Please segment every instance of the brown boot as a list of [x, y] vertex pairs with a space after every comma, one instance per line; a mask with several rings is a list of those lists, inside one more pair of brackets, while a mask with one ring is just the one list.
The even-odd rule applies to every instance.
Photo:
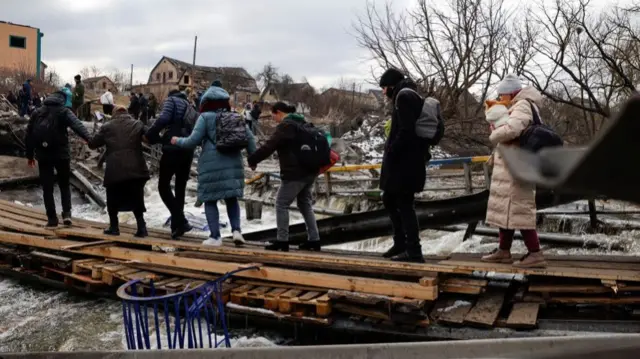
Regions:
[[526, 255], [520, 260], [513, 263], [513, 266], [521, 268], [543, 268], [547, 265], [543, 255], [541, 251], [536, 252], [530, 252]]
[[485, 262], [498, 263], [503, 263], [512, 264], [513, 260], [510, 251], [506, 250], [496, 249], [492, 254], [486, 255], [481, 258], [481, 260]]

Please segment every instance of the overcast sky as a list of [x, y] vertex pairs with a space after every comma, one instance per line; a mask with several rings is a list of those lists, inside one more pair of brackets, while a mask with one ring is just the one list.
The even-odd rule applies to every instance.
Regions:
[[[116, 68], [129, 71], [130, 64], [134, 64], [134, 83], [146, 82], [150, 71], [163, 55], [191, 62], [194, 36], [198, 36], [197, 64], [212, 66], [243, 66], [254, 76], [266, 63], [271, 62], [282, 71], [288, 73], [297, 81], [305, 77], [317, 88], [334, 85], [342, 78], [368, 80], [370, 66], [366, 59], [368, 54], [357, 46], [351, 26], [356, 16], [364, 10], [367, 0], [133, 0], [2, 0], [0, 20], [38, 27], [45, 34], [43, 41], [43, 61], [59, 73], [64, 81], [71, 82], [74, 75], [83, 67], [95, 65], [101, 68]], [[412, 0], [394, 0], [394, 6], [401, 7]], [[374, 0], [381, 5], [385, 0]]]

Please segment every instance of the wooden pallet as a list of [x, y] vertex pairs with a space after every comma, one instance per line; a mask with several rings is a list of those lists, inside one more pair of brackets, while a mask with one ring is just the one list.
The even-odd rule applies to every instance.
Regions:
[[283, 314], [288, 314], [297, 317], [311, 317], [326, 318], [331, 314], [332, 310], [330, 299], [326, 292], [318, 291], [307, 291], [298, 289], [276, 288], [265, 286], [258, 286], [246, 284], [235, 288], [231, 290], [231, 302], [237, 305], [255, 308], [262, 308]]
[[54, 279], [59, 279], [61, 276], [65, 285], [88, 293], [95, 292], [100, 289], [103, 289], [104, 285], [103, 281], [98, 281], [86, 276], [72, 273], [48, 267], [43, 267], [44, 275], [45, 278]]

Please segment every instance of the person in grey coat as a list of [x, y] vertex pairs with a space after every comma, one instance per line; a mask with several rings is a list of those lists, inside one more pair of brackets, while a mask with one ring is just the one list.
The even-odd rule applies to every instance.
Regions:
[[118, 216], [118, 212], [132, 211], [136, 217], [137, 227], [136, 237], [144, 237], [148, 235], [143, 215], [146, 210], [144, 200], [144, 187], [150, 176], [143, 153], [142, 138], [146, 130], [142, 122], [133, 118], [124, 107], [116, 107], [112, 119], [101, 127], [98, 132], [89, 143], [89, 147], [93, 149], [106, 146], [106, 166], [104, 184], [107, 190], [107, 207], [110, 221], [110, 225], [103, 233], [116, 236], [120, 234]]

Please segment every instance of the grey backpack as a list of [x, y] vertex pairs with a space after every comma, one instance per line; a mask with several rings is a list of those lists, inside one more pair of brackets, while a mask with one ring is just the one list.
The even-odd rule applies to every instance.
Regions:
[[[421, 113], [416, 121], [416, 126], [415, 130], [418, 137], [429, 142], [429, 145], [433, 146], [438, 144], [444, 135], [444, 120], [442, 116], [440, 102], [436, 99], [432, 97], [428, 97], [423, 100], [423, 105]], [[410, 91], [418, 94], [415, 90], [408, 88], [403, 88], [398, 94], [398, 95], [404, 91]], [[397, 96], [395, 107], [397, 108]]]

